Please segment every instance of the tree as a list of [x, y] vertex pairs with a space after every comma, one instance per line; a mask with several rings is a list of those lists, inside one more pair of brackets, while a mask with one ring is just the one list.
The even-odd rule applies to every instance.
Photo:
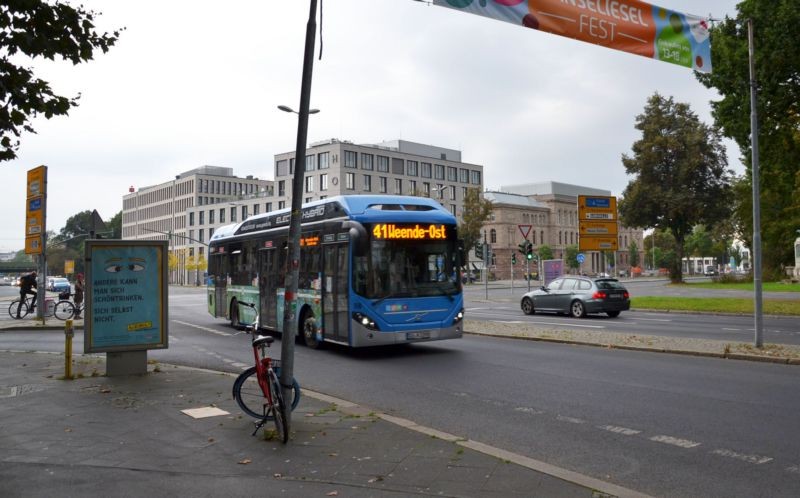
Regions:
[[549, 245], [541, 245], [538, 252], [539, 260], [540, 262], [546, 260], [550, 260], [554, 259], [554, 255], [552, 249]]
[[36, 77], [31, 69], [20, 66], [11, 61], [20, 54], [32, 60], [43, 58], [53, 60], [58, 57], [75, 65], [91, 60], [98, 49], [105, 53], [118, 40], [119, 32], [99, 34], [95, 29], [94, 22], [99, 13], [85, 10], [81, 7], [73, 7], [64, 2], [56, 1], [52, 5], [42, 0], [0, 2], [0, 103], [0, 161], [14, 160], [19, 144], [19, 137], [23, 131], [33, 133], [32, 120], [41, 114], [48, 119], [54, 116], [67, 115], [71, 108], [77, 106], [80, 95], [70, 98], [54, 94], [48, 82]]
[[15, 256], [10, 260], [15, 263], [26, 263], [33, 262], [33, 258], [25, 252], [24, 249], [16, 252]]
[[629, 264], [631, 268], [638, 267], [640, 263], [640, 255], [638, 246], [636, 241], [632, 240], [628, 248], [629, 256]]
[[489, 219], [492, 211], [492, 203], [482, 197], [478, 188], [468, 188], [463, 202], [462, 221], [458, 227], [459, 236], [463, 241], [467, 260], [463, 263], [468, 266], [469, 260], [468, 251], [477, 243], [482, 241], [482, 236], [481, 231], [485, 222]]
[[635, 177], [625, 188], [619, 207], [620, 216], [624, 225], [666, 229], [674, 236], [676, 257], [669, 267], [671, 281], [682, 282], [682, 262], [685, 239], [699, 223], [710, 225], [729, 217], [731, 201], [731, 173], [727, 166], [726, 154], [719, 131], [701, 123], [686, 103], [677, 103], [671, 98], [665, 98], [656, 93], [649, 98], [643, 114], [637, 116], [635, 128], [642, 132], [642, 138], [633, 143], [633, 156], [622, 155], [622, 161], [628, 174]]
[[725, 135], [735, 140], [743, 154], [747, 172], [735, 188], [735, 215], [742, 231], [738, 235], [752, 249], [752, 154], [750, 138], [750, 102], [747, 19], [752, 19], [754, 27], [754, 50], [758, 96], [757, 108], [758, 120], [762, 254], [766, 273], [779, 273], [781, 265], [793, 264], [792, 245], [796, 230], [800, 225], [800, 50], [790, 48], [800, 46], [800, 11], [795, 0], [745, 0], [737, 5], [738, 13], [734, 19], [728, 18], [711, 28], [713, 73], [700, 75], [695, 73], [700, 82], [709, 88], [714, 88], [723, 98], [712, 103], [712, 116]]
[[122, 211], [120, 211], [109, 220], [109, 221], [105, 223], [107, 230], [111, 232], [108, 237], [112, 239], [122, 239]]
[[566, 262], [569, 269], [576, 270], [580, 268], [580, 264], [577, 260], [577, 256], [579, 252], [579, 249], [577, 245], [568, 245], [565, 250], [565, 254]]

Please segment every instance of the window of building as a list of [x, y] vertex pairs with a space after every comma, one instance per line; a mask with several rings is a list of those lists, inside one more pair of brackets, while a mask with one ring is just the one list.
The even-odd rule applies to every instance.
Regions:
[[230, 208], [230, 218], [231, 222], [235, 222], [237, 221], [236, 212], [236, 207], [234, 206]]
[[320, 191], [324, 191], [328, 189], [328, 175], [327, 173], [325, 174], [321, 174], [320, 177]]
[[464, 199], [467, 197], [468, 187], [462, 187], [461, 190], [461, 198]]
[[560, 231], [558, 232], [559, 238], [559, 244], [560, 246], [563, 242], [562, 241], [562, 232]]
[[357, 154], [355, 151], [351, 151], [345, 150], [344, 153], [344, 167], [349, 168], [357, 168]]
[[402, 179], [395, 179], [394, 182], [394, 194], [398, 195], [402, 195]]
[[379, 192], [382, 193], [387, 193], [388, 191], [388, 182], [387, 177], [379, 177]]
[[306, 176], [305, 179], [305, 185], [304, 190], [307, 194], [314, 191], [314, 177], [312, 176]]
[[451, 204], [450, 206], [450, 210], [452, 215], [457, 216], [457, 207], [455, 204]]
[[428, 182], [423, 182], [423, 194], [428, 197], [430, 197], [431, 191], [431, 184]]
[[241, 218], [243, 221], [246, 220], [246, 219], [248, 215], [248, 206], [244, 205], [242, 206], [241, 207]]
[[469, 183], [469, 170], [464, 168], [460, 168], [462, 169], [459, 169], [459, 182], [464, 183]]
[[452, 200], [456, 200], [456, 187], [453, 185], [449, 186], [448, 187], [449, 195], [449, 199]]
[[380, 172], [389, 172], [389, 158], [386, 156], [382, 156], [378, 155], [377, 158], [377, 171]]
[[361, 157], [362, 163], [361, 161], [362, 166], [361, 166], [363, 170], [373, 170], [373, 157], [375, 157], [371, 154], [363, 153], [362, 152]]
[[408, 176], [418, 176], [418, 162], [409, 160], [406, 164], [406, 170]]
[[496, 229], [492, 228], [490, 231], [490, 243], [495, 244], [497, 243], [497, 234]]
[[434, 178], [438, 180], [444, 180], [445, 178], [445, 165], [435, 164], [434, 167]]
[[363, 174], [363, 179], [364, 183], [363, 190], [369, 192], [371, 191], [371, 176], [366, 174], [364, 176]]
[[209, 224], [214, 224], [215, 212], [216, 211], [212, 209], [208, 211]]
[[195, 222], [194, 212], [190, 212], [189, 215], [189, 226], [194, 226]]
[[329, 152], [318, 153], [318, 165], [317, 165], [319, 170], [328, 169], [329, 167]]
[[404, 170], [404, 166], [405, 166], [403, 158], [392, 158], [392, 173], [398, 175], [404, 175], [405, 171]]
[[436, 186], [436, 190], [438, 193], [438, 197], [439, 199], [443, 199], [444, 197], [444, 191], [445, 189], [443, 184], [437, 184]]
[[202, 211], [202, 210], [198, 212], [198, 224], [202, 226], [202, 225], [206, 224], [204, 223], [205, 219], [205, 211]]
[[294, 172], [295, 158], [290, 158], [289, 161], [289, 174], [293, 174]]
[[[209, 228], [209, 240], [213, 237], [214, 229], [215, 228]], [[200, 250], [202, 251], [202, 247]]]
[[457, 168], [455, 167], [448, 166], [447, 169], [447, 180], [449, 181], [453, 181], [453, 182], [457, 181]]
[[198, 239], [200, 242], [204, 242], [204, 229], [199, 229], [198, 232]]
[[272, 202], [269, 202], [265, 203], [265, 212], [269, 212], [272, 211]]
[[285, 201], [279, 201], [278, 204], [278, 209], [284, 209], [286, 204]]
[[225, 208], [220, 208], [219, 211], [219, 219], [220, 223], [225, 223], [225, 215], [226, 211]]
[[421, 168], [420, 175], [424, 178], [431, 178], [432, 174], [432, 167], [431, 163], [422, 162], [421, 164]]
[[412, 195], [418, 195], [417, 188], [417, 182], [413, 180], [409, 180], [409, 193]]
[[345, 177], [346, 179], [346, 189], [349, 190], [354, 190], [355, 188], [355, 173], [351, 173], [347, 172]]
[[316, 170], [315, 169], [316, 159], [315, 155], [307, 155], [306, 158], [305, 163], [306, 161], [305, 170], [307, 172]]
[[313, 197], [307, 197], [304, 199], [304, 203], [310, 203], [313, 199]]
[[254, 204], [253, 207], [253, 214], [256, 215], [260, 213], [260, 204]]
[[287, 183], [283, 180], [282, 180], [278, 182], [278, 196], [285, 196], [285, 183]]

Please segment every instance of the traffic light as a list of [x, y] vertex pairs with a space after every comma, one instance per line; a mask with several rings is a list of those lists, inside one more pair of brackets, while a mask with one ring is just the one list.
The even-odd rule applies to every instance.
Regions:
[[511, 260], [512, 265], [515, 265], [517, 262], [516, 254], [514, 253], [512, 253]]
[[477, 259], [483, 259], [483, 244], [477, 241], [474, 247], [474, 251]]
[[526, 256], [527, 260], [532, 260], [533, 258], [533, 244], [529, 241], [528, 240], [526, 247]]
[[520, 243], [518, 246], [520, 254], [526, 255], [527, 244], [527, 240], [526, 242]]

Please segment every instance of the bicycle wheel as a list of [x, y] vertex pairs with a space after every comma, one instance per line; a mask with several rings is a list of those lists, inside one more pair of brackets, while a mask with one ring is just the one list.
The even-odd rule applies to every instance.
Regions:
[[283, 444], [287, 444], [289, 437], [286, 407], [282, 393], [282, 389], [274, 370], [268, 370], [269, 381], [271, 390], [273, 404], [272, 409], [275, 424], [278, 436]]
[[9, 306], [8, 312], [11, 317], [15, 319], [17, 318], [18, 306], [19, 308], [19, 318], [24, 318], [29, 312], [27, 304], [18, 299], [13, 301]]
[[[264, 418], [264, 396], [257, 382], [256, 371], [255, 365], [243, 371], [235, 381], [233, 387], [233, 396], [240, 408], [248, 415], [254, 418], [260, 419]], [[299, 403], [301, 393], [299, 384], [293, 378], [293, 397], [291, 405], [292, 412]], [[268, 415], [268, 419], [272, 419], [272, 415]]]
[[63, 300], [56, 303], [54, 311], [54, 314], [57, 319], [64, 320], [74, 317], [75, 308], [72, 302]]

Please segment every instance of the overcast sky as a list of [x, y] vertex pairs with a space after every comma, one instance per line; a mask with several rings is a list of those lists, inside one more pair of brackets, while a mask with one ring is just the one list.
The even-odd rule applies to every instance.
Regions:
[[[322, 111], [310, 117], [309, 142], [330, 138], [366, 143], [401, 139], [461, 150], [463, 162], [484, 165], [486, 189], [521, 183], [556, 181], [610, 190], [618, 196], [629, 182], [620, 160], [639, 136], [633, 124], [654, 91], [689, 104], [704, 122], [712, 123], [709, 102], [719, 97], [699, 84], [689, 69], [461, 12], [407, 0], [322, 0], [322, 60], [315, 59], [311, 106]], [[126, 26], [116, 47], [77, 67], [65, 62], [26, 62], [61, 95], [83, 95], [68, 117], [35, 120], [36, 134], [23, 134], [18, 160], [1, 163], [0, 204], [5, 220], [0, 226], [0, 252], [23, 249], [26, 171], [41, 164], [49, 166], [48, 229], [60, 231], [69, 215], [96, 208], [105, 220], [118, 213], [130, 185], [138, 188], [166, 181], [183, 172], [205, 164], [232, 167], [236, 175], [273, 179], [273, 155], [295, 150], [297, 117], [276, 110], [280, 103], [298, 109], [304, 40], [309, 1], [203, 0], [82, 0], [85, 7], [102, 12], [96, 24], [104, 31]], [[655, 4], [682, 12], [719, 18], [736, 15], [735, 0], [664, 0]], [[743, 171], [735, 144], [727, 142], [730, 165], [737, 174]]]

